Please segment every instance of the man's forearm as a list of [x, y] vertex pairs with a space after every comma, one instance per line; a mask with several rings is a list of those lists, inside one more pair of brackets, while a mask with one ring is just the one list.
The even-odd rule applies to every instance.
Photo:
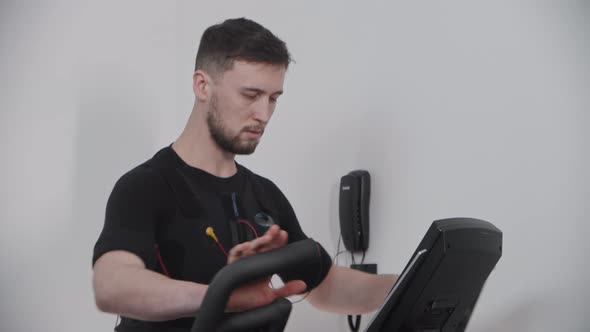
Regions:
[[308, 300], [313, 306], [321, 310], [344, 314], [362, 314], [374, 311], [382, 304], [389, 291], [392, 287], [398, 276], [390, 274], [376, 275], [366, 273], [339, 266], [334, 265], [322, 283], [308, 295]]
[[95, 296], [97, 306], [100, 310], [142, 320], [153, 321], [169, 320], [184, 317], [194, 316], [199, 308], [208, 286], [190, 282], [173, 280], [155, 272], [137, 267], [122, 267], [114, 270], [110, 270], [108, 275], [95, 274], [94, 283]]

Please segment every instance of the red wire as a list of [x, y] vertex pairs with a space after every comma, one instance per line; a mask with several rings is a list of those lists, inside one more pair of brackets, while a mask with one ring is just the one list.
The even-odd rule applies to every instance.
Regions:
[[248, 221], [240, 219], [239, 222], [244, 224], [248, 225], [255, 235], [256, 239], [257, 238], [259, 237], [255, 229]]
[[158, 243], [154, 244], [154, 245], [157, 251], [157, 257], [161, 266], [161, 267], [163, 271], [166, 276], [170, 277], [170, 275], [164, 263], [160, 253]]
[[[239, 219], [238, 222], [244, 224], [246, 224], [253, 232], [256, 238], [260, 237], [258, 235], [258, 234], [253, 226], [249, 222], [245, 220]], [[219, 241], [214, 239], [214, 240], [222, 251], [226, 257], [228, 257], [228, 253], [227, 252]]]
[[222, 250], [226, 257], [228, 257], [228, 255], [226, 251], [219, 241], [215, 241], [218, 245], [221, 250]]

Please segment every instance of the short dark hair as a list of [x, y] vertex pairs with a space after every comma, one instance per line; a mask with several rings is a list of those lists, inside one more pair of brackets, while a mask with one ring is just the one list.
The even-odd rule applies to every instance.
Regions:
[[276, 65], [284, 65], [286, 69], [292, 60], [285, 43], [277, 37], [270, 31], [261, 25], [251, 20], [244, 18], [238, 18], [236, 19], [229, 19], [220, 24], [214, 25], [206, 29], [201, 39], [195, 62], [195, 71], [201, 69], [207, 71], [211, 74], [222, 73], [232, 68], [234, 60], [238, 60]]

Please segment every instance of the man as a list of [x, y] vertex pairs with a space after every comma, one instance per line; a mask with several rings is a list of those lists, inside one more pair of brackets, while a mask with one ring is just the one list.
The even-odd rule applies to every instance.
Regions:
[[[151, 159], [122, 176], [116, 184], [107, 203], [105, 225], [95, 247], [93, 284], [97, 306], [102, 311], [119, 314], [123, 317], [116, 331], [188, 331], [199, 308], [211, 278], [223, 266], [242, 257], [274, 249], [306, 238], [287, 199], [271, 181], [253, 173], [234, 161], [235, 155], [253, 153], [272, 115], [283, 88], [285, 74], [291, 59], [285, 44], [264, 27], [248, 19], [232, 19], [208, 28], [203, 34], [197, 55], [193, 83], [195, 103], [184, 131], [172, 145], [161, 150]], [[268, 286], [268, 280], [262, 280], [243, 286], [232, 293], [227, 307], [227, 311], [242, 311], [271, 303], [275, 298], [308, 292], [307, 300], [318, 309], [342, 313], [366, 313], [374, 310], [381, 304], [396, 278], [392, 275], [372, 275], [333, 265], [328, 254], [322, 249], [322, 264], [283, 275], [285, 286], [275, 289]]]

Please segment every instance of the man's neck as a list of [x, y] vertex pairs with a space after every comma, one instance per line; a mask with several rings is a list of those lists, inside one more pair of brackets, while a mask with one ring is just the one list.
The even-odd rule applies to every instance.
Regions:
[[235, 175], [237, 171], [237, 167], [234, 159], [235, 155], [227, 152], [223, 150], [215, 143], [206, 130], [192, 131], [186, 128], [177, 140], [172, 144], [172, 148], [185, 163], [193, 167], [200, 169], [218, 177], [226, 178]]

